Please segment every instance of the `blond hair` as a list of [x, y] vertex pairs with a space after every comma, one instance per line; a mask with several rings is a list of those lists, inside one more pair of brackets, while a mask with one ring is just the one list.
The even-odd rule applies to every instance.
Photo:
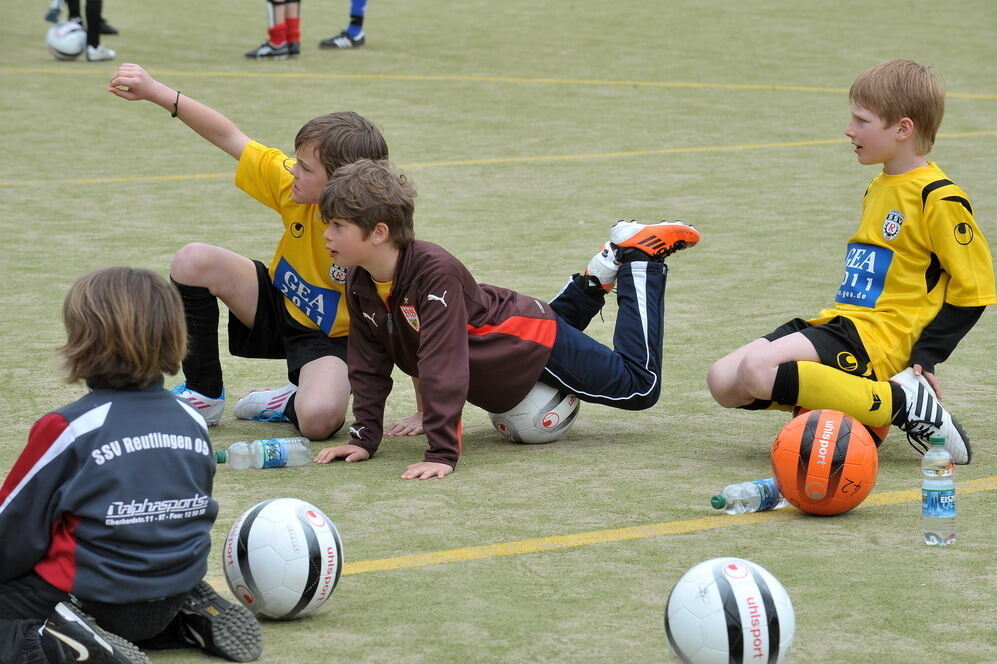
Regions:
[[149, 270], [129, 267], [109, 267], [81, 276], [70, 289], [63, 304], [63, 319], [67, 335], [67, 342], [58, 349], [70, 383], [85, 379], [92, 387], [115, 388], [142, 387], [162, 378], [162, 374], [177, 374], [186, 351], [186, 327], [182, 303], [178, 293], [164, 278]]
[[914, 145], [917, 154], [925, 155], [932, 149], [944, 112], [944, 87], [933, 69], [909, 60], [893, 60], [873, 67], [862, 74], [855, 80], [849, 92], [849, 98], [852, 103], [873, 112], [882, 119], [887, 127], [894, 125], [905, 117], [912, 119], [915, 128]]
[[364, 239], [368, 238], [378, 223], [385, 223], [389, 230], [389, 236], [394, 246], [402, 248], [414, 241], [414, 200], [417, 194], [414, 186], [405, 175], [394, 170], [390, 163], [385, 161], [361, 160], [341, 167], [331, 178], [324, 189], [319, 202], [319, 208], [323, 220], [342, 219], [350, 221], [360, 227]]

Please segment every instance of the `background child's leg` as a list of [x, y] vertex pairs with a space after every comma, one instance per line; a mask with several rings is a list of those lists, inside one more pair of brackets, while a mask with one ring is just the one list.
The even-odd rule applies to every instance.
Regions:
[[301, 34], [300, 33], [300, 2], [289, 2], [284, 5], [286, 9], [285, 10], [286, 37], [289, 45], [292, 45], [289, 54], [296, 55], [300, 49]]
[[346, 30], [346, 34], [352, 38], [356, 38], [363, 33], [363, 25], [367, 0], [351, 0], [350, 17], [350, 23]]
[[100, 45], [100, 32], [103, 0], [86, 0], [86, 15], [87, 43], [89, 46], [96, 47]]

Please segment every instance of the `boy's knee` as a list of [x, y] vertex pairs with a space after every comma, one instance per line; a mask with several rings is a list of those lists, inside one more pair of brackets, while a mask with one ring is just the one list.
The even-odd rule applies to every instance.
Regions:
[[707, 386], [716, 403], [726, 408], [734, 408], [739, 406], [744, 399], [742, 391], [737, 389], [737, 365], [723, 359], [714, 362], [707, 370], [706, 379]]
[[324, 440], [330, 437], [343, 426], [345, 418], [345, 404], [341, 408], [338, 404], [318, 403], [302, 403], [300, 399], [295, 399], [295, 411], [298, 428], [302, 435], [312, 440]]
[[211, 245], [194, 241], [185, 245], [179, 250], [174, 255], [170, 265], [170, 273], [175, 281], [190, 285], [201, 285], [196, 283], [206, 264], [210, 263], [210, 253]]
[[756, 356], [747, 355], [739, 363], [737, 369], [737, 381], [745, 390], [748, 394], [757, 399], [766, 399], [770, 398], [776, 368], [767, 361]]

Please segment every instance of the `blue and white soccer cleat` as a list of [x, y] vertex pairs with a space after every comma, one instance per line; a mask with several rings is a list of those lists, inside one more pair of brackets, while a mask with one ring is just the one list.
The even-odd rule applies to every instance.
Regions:
[[224, 388], [219, 398], [211, 398], [187, 387], [186, 381], [185, 381], [173, 387], [170, 391], [175, 395], [186, 402], [200, 413], [210, 427], [218, 424], [223, 414], [225, 402], [225, 393]]
[[268, 389], [252, 391], [237, 402], [233, 412], [237, 419], [262, 421], [267, 422], [289, 422], [285, 414], [285, 409], [289, 400], [297, 392], [297, 386], [290, 383], [283, 387], [276, 389]]

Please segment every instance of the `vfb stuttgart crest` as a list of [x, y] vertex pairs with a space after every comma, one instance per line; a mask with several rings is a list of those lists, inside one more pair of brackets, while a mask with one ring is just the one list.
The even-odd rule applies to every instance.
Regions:
[[884, 221], [882, 231], [883, 237], [886, 241], [890, 241], [894, 239], [899, 235], [904, 218], [904, 214], [900, 211], [891, 209], [887, 214]]
[[410, 305], [401, 305], [400, 309], [404, 317], [411, 327], [417, 332], [420, 330], [420, 321], [416, 309]]
[[333, 263], [329, 269], [329, 276], [332, 282], [336, 284], [345, 284], [346, 278], [346, 269]]

